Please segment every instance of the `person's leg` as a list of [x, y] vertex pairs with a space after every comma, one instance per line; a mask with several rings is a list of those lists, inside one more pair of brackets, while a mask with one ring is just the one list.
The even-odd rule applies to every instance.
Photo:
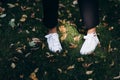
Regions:
[[88, 30], [87, 32], [87, 36], [83, 37], [85, 38], [85, 42], [83, 44], [81, 50], [80, 48], [80, 53], [83, 54], [88, 54], [92, 53], [95, 49], [99, 42], [98, 38], [96, 34], [96, 27], [99, 23], [99, 17], [98, 12], [99, 14], [98, 7], [98, 0], [78, 0], [79, 5], [80, 9], [80, 15], [82, 16], [83, 22], [85, 26], [84, 28]]
[[[58, 23], [58, 19], [57, 21], [58, 17], [58, 6], [59, 0], [52, 1], [50, 0], [42, 0], [43, 6], [43, 14], [44, 18], [43, 16], [43, 22], [46, 27], [50, 30], [52, 31], [49, 32], [51, 32], [54, 31], [52, 32], [56, 31], [56, 27]], [[54, 30], [52, 30], [52, 29], [53, 29]]]
[[57, 33], [57, 28], [56, 27], [58, 23], [58, 6], [59, 0], [53, 0], [55, 1], [47, 0], [42, 0], [43, 6], [43, 14], [44, 18], [43, 16], [43, 22], [45, 26], [49, 29], [48, 35], [45, 36], [47, 39], [48, 46], [49, 48], [52, 52], [56, 52], [59, 51], [59, 53], [62, 49], [59, 39], [59, 37]]

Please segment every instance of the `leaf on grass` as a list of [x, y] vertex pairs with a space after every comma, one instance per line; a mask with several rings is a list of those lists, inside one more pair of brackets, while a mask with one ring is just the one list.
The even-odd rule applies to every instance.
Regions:
[[67, 56], [68, 51], [66, 49], [63, 53], [64, 58], [66, 56]]
[[16, 6], [17, 5], [9, 3], [7, 4], [9, 8], [12, 8]]
[[90, 80], [94, 80], [91, 78], [87, 79]]
[[26, 20], [26, 18], [21, 18], [20, 20], [21, 22], [25, 22]]
[[80, 62], [85, 60], [81, 57], [79, 58], [77, 58], [78, 63], [79, 62]]
[[1, 13], [0, 18], [2, 18], [6, 17], [6, 14], [2, 14]]
[[78, 4], [77, 0], [74, 0], [73, 3], [73, 5], [77, 5]]
[[66, 33], [67, 30], [64, 25], [63, 25], [59, 27], [59, 31], [62, 33]]
[[86, 71], [86, 75], [91, 75], [93, 72], [93, 70], [89, 71]]
[[112, 51], [111, 44], [112, 41], [110, 41], [108, 47], [108, 52], [111, 52]]
[[80, 34], [79, 36], [75, 36], [74, 39], [74, 41], [78, 42], [80, 39]]
[[74, 69], [75, 68], [75, 64], [74, 64], [70, 66], [66, 69], [69, 70]]
[[104, 27], [108, 26], [108, 23], [104, 22], [103, 25]]
[[30, 33], [29, 30], [26, 30], [26, 33], [29, 34]]
[[60, 39], [62, 41], [66, 39], [67, 35], [67, 33], [66, 33], [62, 34], [62, 35]]
[[28, 53], [24, 56], [27, 57], [32, 53]]
[[5, 10], [5, 8], [0, 7], [0, 14], [2, 14]]
[[18, 77], [23, 78], [24, 78], [24, 75], [22, 74]]
[[48, 52], [46, 52], [47, 56], [45, 57], [49, 58], [55, 56], [53, 55]]
[[15, 56], [15, 58], [14, 56], [11, 60], [14, 62], [18, 61], [19, 59], [19, 58]]
[[119, 71], [119, 75], [115, 77], [112, 78], [117, 80], [120, 79], [120, 73]]
[[15, 19], [14, 18], [9, 21], [9, 25], [13, 28], [14, 28], [16, 24], [15, 23]]
[[5, 8], [0, 7], [0, 18], [2, 18], [6, 17], [6, 14], [4, 14]]
[[23, 53], [21, 49], [17, 49], [15, 50], [19, 53]]
[[85, 68], [91, 67], [90, 66], [94, 63], [88, 63], [90, 64], [85, 63], [81, 65]]
[[46, 71], [45, 70], [44, 75], [47, 75], [49, 73]]
[[34, 47], [36, 45], [34, 41], [30, 41], [32, 42], [29, 42], [29, 46]]
[[15, 69], [14, 68], [16, 67], [15, 63], [11, 63], [11, 68]]
[[31, 16], [31, 18], [35, 18], [35, 13], [32, 13]]
[[33, 71], [36, 73], [38, 72], [39, 68], [37, 68]]
[[21, 22], [25, 22], [27, 17], [27, 15], [25, 14], [23, 14], [20, 20]]
[[34, 72], [32, 73], [31, 73], [29, 77], [30, 77], [30, 79], [34, 80], [38, 80], [38, 79], [35, 72]]
[[32, 41], [36, 43], [37, 43], [41, 42], [39, 38], [32, 38]]
[[62, 73], [62, 69], [58, 68], [57, 70], [61, 73]]
[[65, 7], [65, 5], [60, 3], [59, 6], [61, 8]]
[[70, 48], [75, 48], [79, 45], [72, 43], [70, 43], [69, 49]]
[[111, 62], [110, 67], [114, 66], [115, 64], [115, 63], [112, 59], [112, 64]]
[[42, 44], [42, 49], [44, 49], [45, 48], [45, 44], [43, 42]]
[[108, 30], [110, 31], [114, 29], [113, 25], [112, 28], [111, 26]]
[[36, 29], [37, 28], [33, 27], [32, 31], [36, 31]]
[[12, 42], [9, 47], [12, 48], [14, 45]]

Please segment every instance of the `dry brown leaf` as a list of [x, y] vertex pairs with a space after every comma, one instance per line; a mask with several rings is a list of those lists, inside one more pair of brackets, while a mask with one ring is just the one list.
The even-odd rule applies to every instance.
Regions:
[[20, 20], [21, 22], [25, 22], [26, 20], [26, 18], [21, 18]]
[[46, 71], [45, 70], [44, 75], [47, 75], [49, 73]]
[[36, 29], [37, 28], [33, 27], [32, 31], [36, 31]]
[[43, 42], [42, 44], [42, 49], [44, 49], [45, 48], [45, 44]]
[[32, 13], [31, 16], [31, 18], [35, 18], [35, 13]]
[[39, 38], [32, 38], [32, 42], [33, 40], [36, 44], [37, 43], [41, 42]]
[[109, 26], [107, 25], [109, 24], [104, 22], [103, 25], [104, 27]]
[[57, 70], [61, 73], [62, 73], [62, 69], [58, 68]]
[[11, 67], [14, 69], [16, 67], [15, 63], [11, 63]]
[[38, 72], [39, 68], [37, 68], [33, 71], [36, 73]]
[[66, 56], [67, 56], [68, 51], [66, 49], [63, 53], [64, 58]]
[[86, 75], [91, 75], [93, 72], [93, 70], [89, 71], [86, 71]]
[[27, 18], [27, 16], [28, 15], [24, 14], [23, 13], [22, 18]]
[[113, 25], [112, 28], [111, 26], [108, 30], [110, 31], [114, 29]]
[[77, 44], [75, 44], [71, 43], [69, 47], [72, 48], [76, 48], [77, 46]]
[[80, 39], [80, 34], [79, 36], [75, 36], [74, 39], [74, 41], [78, 42]]
[[78, 4], [77, 0], [74, 0], [73, 2], [73, 6], [74, 5]]
[[67, 36], [67, 33], [65, 33], [61, 36], [60, 40], [61, 38], [61, 41], [65, 40]]
[[94, 80], [91, 78], [87, 79], [90, 80]]
[[23, 53], [21, 49], [19, 49], [15, 51], [19, 52], [17, 53]]
[[46, 52], [47, 56], [45, 57], [49, 58], [54, 56], [55, 55], [48, 53], [50, 52]]
[[38, 78], [36, 76], [35, 72], [34, 72], [30, 74], [30, 78], [33, 80], [38, 80]]
[[77, 58], [77, 61], [80, 62], [85, 60], [81, 57], [82, 58]]
[[66, 33], [67, 30], [66, 29], [64, 25], [63, 25], [59, 27], [59, 31], [62, 33]]
[[112, 78], [115, 79], [117, 80], [120, 79], [120, 73], [119, 71], [119, 75]]
[[33, 80], [38, 80], [38, 78], [34, 78]]
[[111, 62], [110, 67], [114, 66], [115, 64], [115, 62], [113, 60], [112, 63]]
[[111, 44], [112, 41], [110, 41], [108, 47], [108, 52], [111, 52], [112, 51]]
[[74, 63], [73, 65], [70, 66], [66, 69], [69, 70], [76, 68], [75, 67]]
[[26, 30], [26, 33], [29, 34], [30, 33], [29, 30]]
[[23, 78], [24, 78], [24, 75], [22, 74], [18, 77]]
[[7, 4], [9, 8], [11, 8], [15, 7], [15, 5], [10, 3]]
[[93, 63], [88, 63], [90, 64], [85, 63], [81, 65], [86, 68], [90, 67]]

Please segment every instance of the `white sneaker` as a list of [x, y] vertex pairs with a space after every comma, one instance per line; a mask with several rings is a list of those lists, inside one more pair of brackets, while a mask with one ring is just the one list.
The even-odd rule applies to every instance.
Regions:
[[58, 51], [59, 52], [61, 52], [62, 49], [60, 41], [59, 42], [59, 37], [57, 33], [51, 33], [45, 36], [45, 38], [47, 38], [48, 47], [50, 51], [54, 52], [54, 53]]
[[84, 36], [85, 42], [83, 44], [81, 49], [80, 50], [80, 54], [84, 55], [89, 54], [90, 54], [95, 50], [96, 46], [100, 43], [96, 33], [92, 33], [90, 34], [86, 34], [88, 35]]

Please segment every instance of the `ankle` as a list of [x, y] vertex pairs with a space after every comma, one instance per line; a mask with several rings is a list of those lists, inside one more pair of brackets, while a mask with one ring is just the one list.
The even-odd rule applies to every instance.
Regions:
[[49, 33], [57, 33], [57, 28], [55, 27], [51, 29], [49, 29]]
[[92, 28], [88, 30], [87, 33], [87, 34], [96, 33], [96, 28]]

